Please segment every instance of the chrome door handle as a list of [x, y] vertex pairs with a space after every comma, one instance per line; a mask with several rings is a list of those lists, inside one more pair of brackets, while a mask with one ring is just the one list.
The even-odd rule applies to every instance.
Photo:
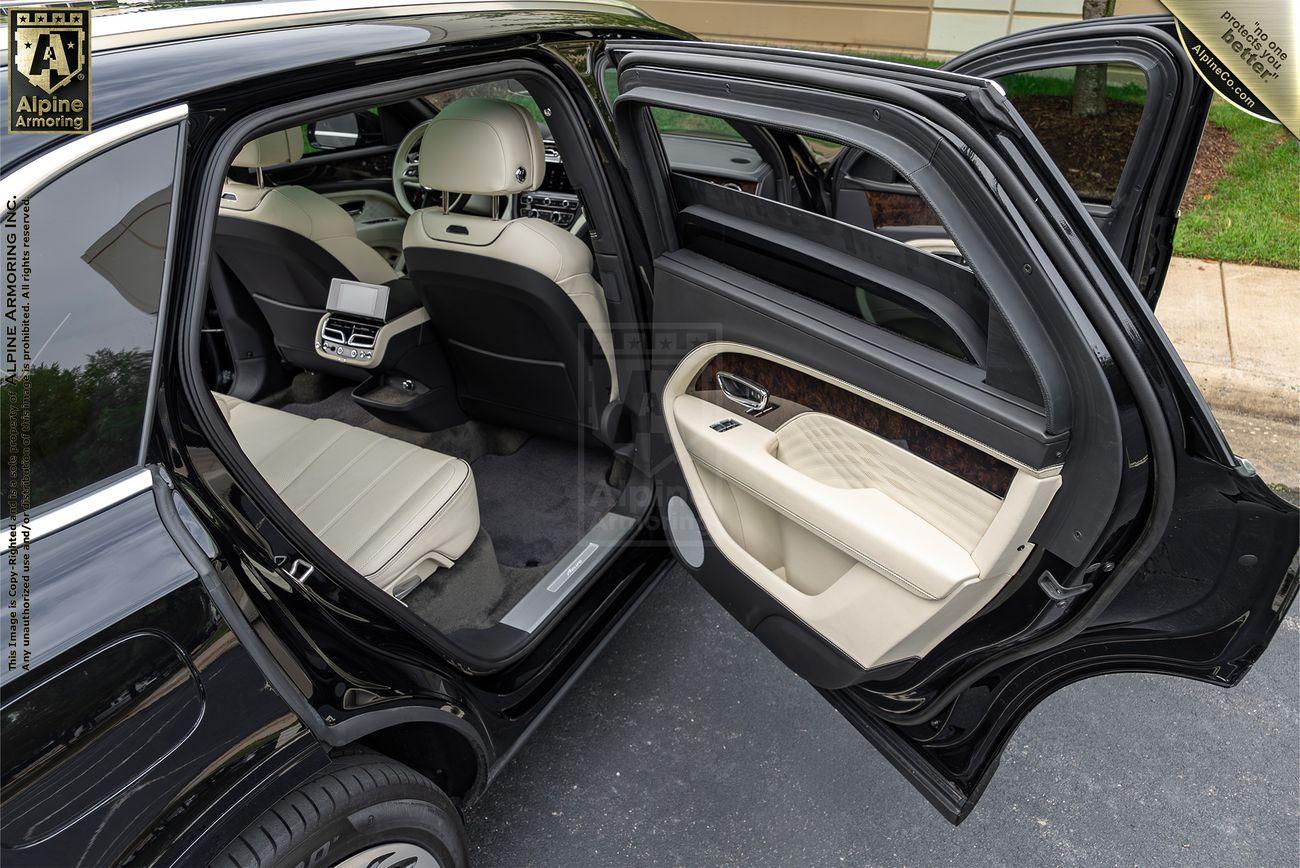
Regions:
[[745, 408], [746, 413], [753, 415], [761, 414], [769, 408], [769, 392], [761, 386], [751, 381], [728, 372], [719, 372], [716, 376], [716, 383], [727, 398]]

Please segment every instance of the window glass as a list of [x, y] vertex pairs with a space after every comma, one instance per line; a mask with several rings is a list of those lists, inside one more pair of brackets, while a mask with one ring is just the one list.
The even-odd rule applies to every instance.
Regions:
[[826, 166], [844, 150], [844, 146], [840, 143], [824, 139], [800, 134], [800, 139], [820, 165]]
[[[787, 153], [786, 165], [772, 166], [744, 139], [712, 132], [736, 129], [725, 119], [654, 107], [653, 111], [674, 178], [675, 200], [683, 212], [677, 221], [681, 243], [690, 250], [968, 363], [976, 361], [986, 342], [989, 307], [985, 293], [936, 218], [922, 233], [899, 234], [876, 224], [869, 190], [856, 182], [836, 185], [836, 196], [822, 196], [823, 177], [845, 146], [838, 142], [799, 133], [797, 142], [783, 130], [770, 130], [775, 153]], [[853, 164], [836, 171], [855, 172], [859, 163], [888, 165], [860, 150]], [[683, 143], [679, 128], [702, 129], [702, 136]], [[789, 149], [803, 146], [815, 157], [815, 167]], [[806, 212], [808, 217], [796, 218], [790, 209]]]
[[[725, 119], [681, 110], [658, 107], [652, 107], [651, 112], [657, 127], [661, 133], [672, 135], [693, 136], [725, 139], [735, 141], [745, 141], [739, 132]], [[611, 104], [619, 95], [617, 70], [608, 66], [603, 73], [602, 80], [606, 97]]]
[[449, 90], [430, 95], [426, 99], [440, 111], [453, 102], [459, 99], [473, 97], [499, 99], [516, 103], [524, 107], [542, 128], [544, 133], [549, 136], [548, 128], [542, 111], [535, 99], [523, 84], [513, 79], [502, 79]]
[[[29, 238], [30, 374], [3, 384], [3, 467], [21, 459], [11, 446], [10, 410], [30, 400], [30, 509], [136, 465], [142, 440], [149, 376], [163, 276], [178, 132], [173, 126], [116, 147], [66, 172], [6, 217], [1, 232], [8, 238]], [[3, 488], [6, 515], [21, 505], [6, 476]]]
[[651, 112], [659, 132], [667, 135], [690, 136], [738, 141], [745, 141], [730, 123], [721, 118], [679, 110], [654, 107]]
[[1084, 202], [1111, 203], [1138, 129], [1146, 98], [1146, 79], [1141, 70], [1131, 64], [1113, 63], [1047, 68], [998, 78], [1008, 97], [1079, 196]]

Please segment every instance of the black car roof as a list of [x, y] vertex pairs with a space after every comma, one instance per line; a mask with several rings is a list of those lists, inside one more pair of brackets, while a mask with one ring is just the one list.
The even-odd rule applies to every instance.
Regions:
[[310, 25], [462, 13], [481, 15], [518, 12], [538, 12], [554, 14], [594, 12], [650, 20], [650, 16], [628, 0], [195, 0], [179, 5], [173, 0], [123, 5], [117, 0], [99, 0], [90, 4], [92, 11], [92, 39], [97, 50], [101, 50]]
[[[281, 0], [262, 2], [208, 0], [204, 5], [134, 11], [119, 10], [113, 4], [97, 3], [92, 23], [92, 128], [152, 109], [183, 102], [194, 95], [329, 63], [468, 42], [537, 33], [603, 30], [636, 31], [655, 36], [686, 36], [683, 32], [657, 22], [624, 0], [414, 0]], [[54, 135], [13, 135], [6, 126], [0, 142], [4, 173], [68, 138]], [[8, 76], [0, 77], [0, 104], [7, 104]]]

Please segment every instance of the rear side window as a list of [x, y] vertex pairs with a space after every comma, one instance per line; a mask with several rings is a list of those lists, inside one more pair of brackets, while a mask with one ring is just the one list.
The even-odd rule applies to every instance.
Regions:
[[[661, 134], [670, 135], [712, 138], [743, 142], [743, 137], [730, 122], [722, 118], [676, 109], [660, 107], [653, 107], [651, 111], [654, 122]], [[603, 72], [601, 78], [607, 100], [611, 106], [619, 95], [617, 70], [608, 66]]]
[[1114, 199], [1122, 172], [1136, 137], [1146, 101], [1147, 89], [1145, 74], [1137, 67], [1123, 62], [1045, 68], [998, 78], [1008, 97], [1082, 201], [1107, 205]]
[[[6, 329], [16, 326], [11, 347], [17, 364], [7, 366], [2, 390], [4, 510], [7, 515], [26, 507], [33, 509], [139, 464], [146, 404], [169, 230], [178, 131], [174, 126], [122, 144], [71, 169], [3, 216], [6, 282]], [[26, 469], [30, 482], [30, 498], [25, 498], [12, 468]], [[24, 304], [27, 308], [27, 338], [23, 336]]]

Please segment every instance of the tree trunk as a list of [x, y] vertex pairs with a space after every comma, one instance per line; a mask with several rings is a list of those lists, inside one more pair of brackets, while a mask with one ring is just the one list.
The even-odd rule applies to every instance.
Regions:
[[[1092, 117], [1104, 115], [1107, 109], [1106, 94], [1107, 66], [1103, 64], [1080, 65], [1076, 69], [1072, 105], [1073, 115], [1080, 117]], [[1085, 20], [1108, 16], [1113, 13], [1114, 0], [1083, 0], [1082, 16]]]

